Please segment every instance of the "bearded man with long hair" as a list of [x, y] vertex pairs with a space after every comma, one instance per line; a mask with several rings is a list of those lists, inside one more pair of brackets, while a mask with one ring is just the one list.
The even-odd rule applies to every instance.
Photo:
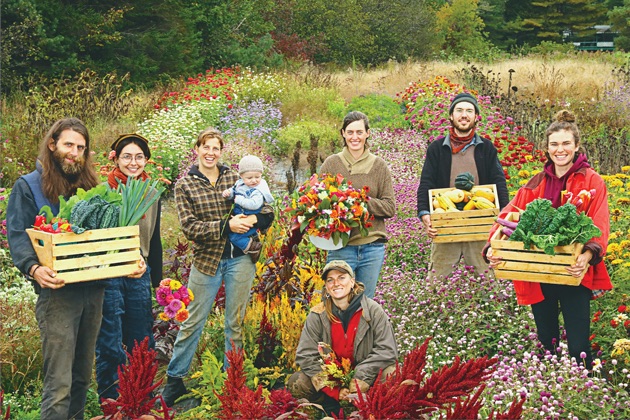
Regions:
[[[15, 265], [33, 284], [37, 294], [36, 313], [42, 344], [43, 368], [43, 385], [41, 409], [41, 419], [83, 419], [87, 393], [91, 380], [97, 335], [101, 324], [104, 284], [101, 280], [67, 284], [51, 268], [41, 264], [25, 230], [31, 227], [43, 206], [48, 205], [56, 215], [59, 210], [59, 195], [68, 198], [80, 188], [87, 190], [97, 185], [99, 181], [90, 157], [90, 143], [88, 130], [78, 118], [65, 118], [54, 123], [41, 142], [35, 170], [17, 180], [10, 195], [7, 211], [7, 235], [12, 258]], [[141, 266], [138, 272], [143, 274], [145, 267]]]

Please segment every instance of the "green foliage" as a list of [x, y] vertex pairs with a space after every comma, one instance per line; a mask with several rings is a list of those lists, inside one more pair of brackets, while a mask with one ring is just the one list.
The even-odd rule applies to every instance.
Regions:
[[279, 97], [281, 104], [280, 109], [282, 113], [285, 125], [305, 118], [323, 122], [332, 120], [336, 122], [339, 116], [330, 114], [330, 104], [344, 102], [338, 90], [332, 87], [322, 87], [312, 84], [307, 83], [305, 84], [295, 79], [287, 82], [285, 90], [281, 93]]
[[346, 112], [357, 110], [366, 114], [369, 120], [371, 129], [398, 128], [410, 128], [410, 124], [405, 118], [406, 109], [389, 96], [378, 94], [369, 94], [352, 98], [346, 109]]
[[447, 54], [453, 54], [457, 56], [474, 55], [484, 54], [491, 48], [483, 31], [485, 26], [483, 20], [479, 17], [478, 10], [478, 0], [455, 0], [451, 3], [447, 3], [441, 7], [437, 14], [437, 31], [439, 35], [439, 41], [440, 49]]
[[228, 2], [211, 2], [181, 3], [180, 7], [188, 9], [200, 40], [200, 53], [206, 67], [217, 66], [230, 66], [236, 64], [255, 67], [266, 67], [280, 64], [281, 57], [273, 51], [273, 45], [269, 32], [273, 30], [273, 24], [263, 18], [273, 12], [274, 2], [270, 0], [237, 0]]
[[608, 17], [615, 30], [619, 32], [619, 36], [615, 40], [615, 47], [617, 50], [630, 51], [630, 0], [623, 0], [623, 5], [618, 5], [608, 12]]
[[39, 390], [42, 387], [41, 380], [37, 385], [33, 387], [36, 390], [27, 390], [22, 393], [5, 393], [4, 400], [5, 405], [10, 406], [11, 412], [11, 418], [23, 420], [40, 420], [41, 416], [40, 415], [41, 395]]
[[196, 418], [197, 414], [213, 417], [217, 414], [220, 409], [221, 405], [216, 393], [221, 394], [224, 381], [227, 377], [226, 373], [222, 370], [223, 364], [222, 360], [218, 360], [216, 356], [207, 350], [201, 355], [201, 364], [197, 372], [192, 375], [197, 381], [197, 385], [189, 391], [194, 397], [200, 400], [199, 406], [185, 413], [185, 418]]
[[35, 73], [39, 70], [32, 63], [41, 62], [46, 56], [42, 44], [46, 33], [41, 13], [37, 10], [35, 0], [7, 0], [0, 3], [0, 32], [2, 40], [2, 54], [0, 54], [0, 66], [3, 70], [2, 75], [1, 91], [5, 93], [17, 89], [24, 81], [27, 76]]
[[93, 70], [85, 69], [76, 76], [54, 79], [32, 78], [30, 82], [32, 86], [24, 96], [17, 91], [8, 98], [6, 106], [12, 110], [3, 117], [2, 137], [3, 141], [0, 145], [0, 158], [2, 158], [0, 185], [11, 186], [19, 176], [33, 170], [38, 150], [38, 145], [46, 130], [54, 121], [69, 116], [77, 117], [83, 120], [89, 128], [97, 122], [111, 126], [115, 121], [122, 119], [133, 105], [132, 91], [127, 85], [129, 75], [119, 76], [114, 72], [101, 77]]
[[318, 141], [320, 145], [335, 144], [341, 136], [335, 128], [330, 125], [308, 119], [304, 119], [284, 127], [279, 130], [277, 143], [279, 156], [287, 156], [292, 154], [297, 142], [300, 142], [303, 146], [310, 144], [310, 137], [314, 136], [319, 139]]
[[569, 53], [575, 51], [575, 46], [571, 43], [562, 43], [550, 41], [542, 41], [539, 45], [534, 46], [530, 49], [530, 53], [543, 55], [546, 56], [557, 53], [564, 54]]
[[517, 46], [527, 44], [536, 45], [542, 41], [549, 41], [559, 43], [563, 41], [565, 31], [570, 31], [573, 38], [580, 39], [594, 34], [593, 26], [605, 22], [604, 18], [606, 11], [605, 5], [595, 0], [546, 0], [540, 1], [524, 0], [507, 0], [505, 10], [504, 39], [512, 38]]

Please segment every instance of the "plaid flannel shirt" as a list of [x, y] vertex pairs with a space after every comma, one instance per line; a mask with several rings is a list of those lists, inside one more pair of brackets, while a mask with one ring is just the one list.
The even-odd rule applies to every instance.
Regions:
[[199, 170], [195, 164], [186, 176], [180, 179], [177, 183], [174, 190], [179, 220], [182, 231], [187, 239], [193, 242], [193, 263], [198, 270], [207, 275], [214, 276], [226, 246], [228, 223], [228, 215], [232, 207], [233, 201], [222, 197], [222, 191], [233, 186], [240, 176], [225, 165], [219, 165], [220, 174], [214, 187], [209, 181]]

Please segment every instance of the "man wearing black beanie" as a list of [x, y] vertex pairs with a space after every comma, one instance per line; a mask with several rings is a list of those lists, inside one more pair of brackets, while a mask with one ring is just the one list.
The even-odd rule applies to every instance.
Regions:
[[[417, 202], [418, 216], [422, 221], [429, 237], [433, 239], [437, 236], [437, 230], [432, 226], [429, 203], [429, 189], [453, 187], [455, 178], [461, 173], [468, 172], [473, 175], [475, 185], [496, 184], [501, 209], [508, 204], [509, 198], [504, 171], [500, 163], [496, 149], [490, 140], [480, 137], [475, 130], [480, 111], [477, 99], [469, 93], [460, 93], [453, 98], [449, 107], [449, 118], [451, 125], [446, 136], [439, 137], [429, 145], [421, 174], [420, 184], [417, 193]], [[432, 247], [430, 268], [432, 275], [445, 277], [452, 273], [454, 267], [463, 256], [466, 266], [474, 266], [477, 274], [482, 273], [487, 266], [481, 254], [486, 241], [479, 241], [444, 243], [433, 243]]]

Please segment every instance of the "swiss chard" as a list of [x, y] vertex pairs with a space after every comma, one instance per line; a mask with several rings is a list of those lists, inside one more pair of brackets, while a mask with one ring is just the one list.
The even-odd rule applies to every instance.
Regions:
[[555, 255], [554, 247], [580, 243], [584, 244], [593, 238], [601, 236], [601, 231], [584, 212], [578, 214], [575, 205], [568, 203], [556, 209], [552, 208], [551, 201], [544, 199], [536, 199], [527, 205], [525, 210], [520, 216], [520, 220], [514, 232], [508, 239], [515, 241], [522, 241], [526, 249], [534, 245], [543, 250], [546, 254]]

